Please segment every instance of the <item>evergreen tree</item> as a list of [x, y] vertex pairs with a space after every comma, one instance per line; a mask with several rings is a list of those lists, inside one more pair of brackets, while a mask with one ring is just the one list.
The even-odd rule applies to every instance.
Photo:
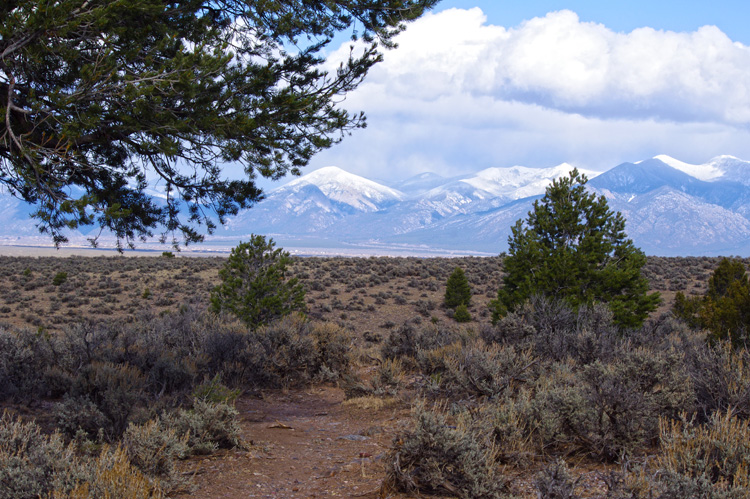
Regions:
[[445, 305], [450, 308], [455, 308], [462, 304], [468, 307], [471, 299], [471, 289], [468, 281], [462, 268], [456, 267], [450, 276], [446, 284], [445, 301]]
[[[187, 0], [176, 2], [157, 0], [5, 0], [0, 3], [0, 163], [0, 183], [14, 195], [36, 206], [35, 216], [41, 230], [50, 233], [56, 244], [66, 241], [63, 229], [91, 225], [112, 231], [120, 244], [151, 236], [153, 228], [163, 228], [162, 237], [171, 234], [174, 243], [200, 241], [199, 224], [213, 230], [212, 213], [222, 220], [263, 198], [255, 177], [279, 178], [306, 165], [313, 155], [365, 124], [363, 114], [350, 114], [336, 105], [361, 82], [371, 67], [382, 59], [381, 47], [394, 48], [393, 37], [404, 29], [404, 23], [418, 18], [439, 0], [334, 0], [315, 2], [304, 0]], [[336, 70], [326, 71], [322, 65], [328, 45], [339, 32], [347, 32], [362, 42]], [[166, 203], [156, 202], [148, 190], [150, 182], [165, 187]], [[245, 176], [224, 173], [227, 164], [244, 168]]]
[[747, 276], [745, 266], [742, 261], [723, 258], [709, 279], [708, 290], [705, 296], [686, 298], [682, 292], [677, 293], [673, 310], [676, 316], [684, 320], [692, 327], [705, 329], [710, 331], [712, 339], [729, 339], [736, 346], [744, 345], [748, 340], [748, 333], [750, 329], [750, 280]]
[[526, 220], [519, 220], [512, 228], [508, 255], [504, 260], [505, 277], [496, 299], [491, 302], [494, 323], [534, 295], [563, 299], [575, 308], [599, 302], [606, 303], [613, 312], [615, 321], [621, 326], [638, 327], [660, 302], [658, 293], [648, 294], [648, 282], [641, 274], [641, 269], [646, 262], [645, 256], [624, 233], [625, 221], [620, 213], [614, 213], [609, 209], [605, 198], [586, 191], [587, 178], [574, 169], [569, 176], [555, 180], [547, 189], [544, 198], [535, 202]]
[[252, 329], [256, 329], [261, 326], [290, 313], [305, 308], [305, 290], [296, 278], [286, 279], [286, 269], [291, 261], [289, 254], [280, 248], [275, 249], [273, 239], [266, 240], [264, 236], [252, 235], [249, 242], [241, 243], [233, 249], [226, 263], [219, 273], [222, 282], [212, 290], [210, 299], [212, 310], [217, 313], [224, 311], [232, 313]]

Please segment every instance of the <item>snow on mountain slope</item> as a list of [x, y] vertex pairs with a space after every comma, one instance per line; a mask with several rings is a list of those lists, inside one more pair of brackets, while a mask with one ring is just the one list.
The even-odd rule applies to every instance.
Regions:
[[680, 170], [673, 167], [658, 159], [651, 159], [636, 163], [623, 163], [603, 173], [588, 184], [592, 187], [609, 190], [613, 192], [637, 194], [649, 192], [666, 185], [682, 190], [692, 189], [700, 184], [706, 184], [701, 181]]
[[412, 197], [421, 195], [434, 188], [438, 187], [447, 183], [447, 179], [439, 175], [429, 172], [425, 172], [391, 185], [398, 190]]
[[733, 156], [723, 155], [712, 159], [706, 164], [722, 172], [721, 181], [736, 182], [746, 186], [750, 186], [750, 162], [742, 160]]
[[[541, 169], [518, 166], [507, 168], [488, 168], [460, 181], [487, 192], [496, 197], [500, 197], [512, 200], [543, 194], [546, 188], [554, 180], [567, 175], [575, 168], [571, 165], [564, 163], [554, 167]], [[590, 180], [598, 175], [598, 172], [579, 169], [579, 172], [585, 174]]]
[[656, 155], [653, 159], [658, 160], [697, 179], [705, 181], [710, 181], [715, 180], [723, 176], [723, 170], [710, 162], [702, 165], [696, 165], [683, 162], [671, 157], [667, 155]]
[[315, 185], [328, 198], [335, 202], [346, 204], [359, 211], [377, 211], [385, 204], [401, 201], [405, 198], [404, 194], [396, 190], [359, 176], [347, 172], [337, 167], [330, 166], [316, 170], [281, 187], [273, 192], [293, 192], [307, 185]]

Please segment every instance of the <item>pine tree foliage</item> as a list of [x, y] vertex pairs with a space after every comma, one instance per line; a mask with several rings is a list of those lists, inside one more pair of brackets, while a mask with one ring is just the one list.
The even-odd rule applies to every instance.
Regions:
[[702, 297], [696, 297], [686, 298], [682, 292], [677, 293], [673, 310], [676, 316], [684, 320], [693, 327], [705, 329], [711, 332], [711, 339], [729, 339], [734, 346], [745, 345], [748, 341], [748, 333], [750, 329], [750, 280], [747, 275], [745, 266], [741, 260], [723, 258], [709, 279], [707, 293]]
[[276, 319], [295, 311], [305, 310], [305, 290], [296, 278], [286, 279], [287, 266], [292, 262], [289, 253], [275, 247], [273, 239], [267, 239], [261, 235], [252, 235], [250, 241], [240, 244], [233, 249], [225, 265], [219, 272], [221, 283], [211, 291], [211, 309], [215, 312], [229, 312], [237, 317], [253, 330]]
[[512, 228], [512, 234], [509, 238], [509, 252], [503, 263], [506, 276], [496, 299], [491, 302], [494, 322], [535, 295], [564, 300], [574, 307], [596, 303], [606, 303], [613, 312], [615, 321], [621, 326], [634, 327], [641, 325], [649, 313], [655, 309], [660, 300], [658, 293], [648, 294], [648, 282], [640, 273], [646, 262], [645, 256], [625, 234], [625, 221], [621, 214], [610, 210], [604, 197], [586, 191], [587, 178], [574, 169], [569, 176], [555, 180], [547, 189], [544, 198], [535, 202], [526, 220], [519, 220]]
[[455, 308], [462, 304], [468, 306], [471, 300], [471, 289], [468, 281], [462, 268], [456, 267], [450, 276], [446, 284], [445, 301], [445, 305], [450, 308]]
[[[92, 226], [113, 231], [119, 246], [149, 237], [159, 227], [163, 239], [171, 235], [173, 243], [200, 241], [199, 225], [214, 229], [213, 213], [219, 221], [260, 200], [263, 194], [255, 182], [258, 175], [275, 180], [306, 165], [315, 153], [332, 145], [354, 129], [365, 126], [363, 114], [350, 114], [336, 105], [361, 82], [368, 70], [382, 58], [380, 47], [394, 47], [393, 37], [439, 0], [332, 0], [318, 3], [305, 0], [189, 0], [173, 2], [158, 0], [4, 0], [0, 5], [0, 186], [35, 206], [39, 229], [50, 234], [56, 244], [66, 241], [64, 229]], [[335, 71], [323, 70], [324, 50], [339, 32], [347, 32], [361, 43]], [[146, 188], [155, 182], [165, 188], [167, 201], [156, 200]]]

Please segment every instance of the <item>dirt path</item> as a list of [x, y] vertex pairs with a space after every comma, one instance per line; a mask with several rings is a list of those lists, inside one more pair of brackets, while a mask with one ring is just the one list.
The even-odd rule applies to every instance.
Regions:
[[[328, 497], [386, 499], [402, 499], [414, 496], [395, 493], [380, 494], [381, 484], [385, 475], [385, 456], [396, 434], [411, 425], [410, 409], [402, 403], [375, 409], [344, 402], [344, 391], [331, 387], [314, 387], [310, 389], [268, 393], [263, 399], [243, 398], [238, 401], [244, 439], [252, 444], [250, 450], [221, 452], [204, 458], [194, 458], [182, 463], [183, 472], [193, 475], [194, 490], [179, 497], [200, 499], [281, 498], [319, 498]], [[607, 494], [603, 478], [612, 468], [598, 466], [578, 468], [580, 497], [601, 499]], [[537, 497], [532, 480], [541, 467], [535, 466], [523, 471], [505, 470], [511, 480], [511, 492], [521, 497]]]
[[185, 472], [195, 473], [194, 482], [198, 488], [186, 497], [195, 498], [246, 498], [379, 497], [380, 485], [384, 475], [383, 458], [398, 428], [408, 420], [409, 408], [383, 408], [375, 410], [342, 403], [344, 399], [343, 391], [329, 387], [317, 387], [306, 390], [270, 394], [263, 399], [242, 399], [236, 404], [243, 421], [244, 438], [253, 445], [250, 452], [231, 452], [206, 458], [190, 460], [185, 465]]

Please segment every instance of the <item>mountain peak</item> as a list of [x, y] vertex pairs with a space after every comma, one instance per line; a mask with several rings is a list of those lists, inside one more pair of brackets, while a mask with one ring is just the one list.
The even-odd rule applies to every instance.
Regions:
[[365, 178], [348, 172], [336, 166], [326, 166], [294, 180], [279, 188], [276, 192], [295, 191], [310, 185], [317, 187], [324, 195], [333, 201], [346, 204], [360, 211], [378, 211], [381, 205], [402, 200], [404, 196], [401, 192]]

